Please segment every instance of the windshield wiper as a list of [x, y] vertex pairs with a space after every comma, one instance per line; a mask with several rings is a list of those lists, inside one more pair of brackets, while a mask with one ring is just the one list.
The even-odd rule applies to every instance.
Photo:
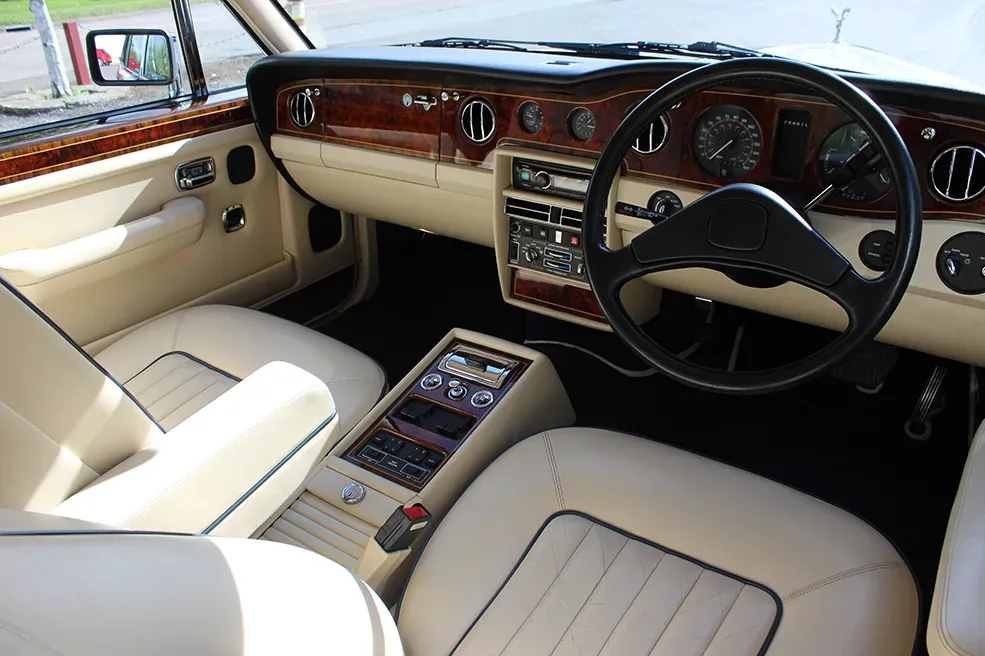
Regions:
[[637, 42], [611, 43], [549, 42], [538, 42], [539, 46], [567, 50], [576, 54], [596, 56], [638, 57], [646, 53], [657, 54], [667, 54], [692, 57], [717, 59], [721, 60], [748, 57], [772, 57], [772, 55], [755, 50], [714, 41], [708, 42], [701, 41], [690, 44], [680, 44], [644, 41]]
[[527, 51], [528, 49], [512, 42], [473, 38], [453, 37], [445, 37], [438, 39], [430, 39], [415, 43], [403, 44], [408, 46], [427, 47], [468, 48], [484, 49], [488, 48], [518, 51]]

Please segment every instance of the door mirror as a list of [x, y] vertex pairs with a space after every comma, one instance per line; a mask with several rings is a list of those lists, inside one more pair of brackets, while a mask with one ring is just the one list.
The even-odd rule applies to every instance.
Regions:
[[169, 85], [175, 81], [174, 54], [171, 36], [163, 30], [151, 29], [122, 29], [118, 30], [94, 30], [87, 33], [86, 40], [89, 70], [94, 83], [101, 86], [160, 86]]

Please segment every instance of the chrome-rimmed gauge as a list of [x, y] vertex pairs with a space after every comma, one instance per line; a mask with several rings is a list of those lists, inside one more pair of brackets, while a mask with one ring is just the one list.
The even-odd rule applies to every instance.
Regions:
[[538, 132], [542, 129], [544, 120], [544, 115], [540, 106], [535, 101], [526, 101], [520, 106], [518, 114], [521, 127], [527, 132], [533, 134]]
[[586, 108], [582, 107], [578, 107], [569, 114], [568, 120], [570, 129], [573, 136], [577, 139], [583, 141], [588, 141], [593, 137], [596, 127], [596, 120], [594, 114]]
[[710, 175], [720, 178], [737, 178], [746, 175], [757, 165], [761, 154], [763, 142], [761, 128], [750, 112], [739, 106], [722, 106], [708, 109], [700, 118], [693, 131], [693, 149], [697, 163]]

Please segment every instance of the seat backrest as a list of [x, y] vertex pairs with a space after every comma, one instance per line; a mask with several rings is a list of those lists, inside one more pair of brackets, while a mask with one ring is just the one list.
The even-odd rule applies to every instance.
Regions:
[[6, 281], [0, 279], [0, 508], [46, 512], [140, 448], [150, 439], [161, 434], [161, 430], [134, 399], [66, 335]]

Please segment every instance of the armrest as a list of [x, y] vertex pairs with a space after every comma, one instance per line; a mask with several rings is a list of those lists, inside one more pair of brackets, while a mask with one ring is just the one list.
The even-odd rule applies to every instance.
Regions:
[[985, 588], [982, 584], [985, 543], [982, 538], [985, 533], [985, 422], [979, 428], [970, 449], [958, 491], [952, 509], [938, 570], [927, 633], [928, 652], [932, 656], [985, 656], [985, 624], [982, 620], [982, 610], [985, 606]]
[[107, 268], [100, 277], [108, 277], [168, 252], [195, 243], [201, 236], [205, 219], [205, 204], [192, 196], [170, 201], [163, 206], [160, 212], [62, 244], [46, 248], [17, 250], [0, 256], [0, 274], [16, 286], [29, 286], [142, 249], [138, 258], [130, 257], [126, 262], [118, 260], [119, 266]]
[[0, 532], [0, 653], [8, 655], [67, 654], [86, 656], [113, 654], [335, 654], [350, 656], [398, 656], [403, 654], [396, 626], [385, 605], [366, 583], [336, 563], [307, 550], [268, 541], [129, 533], [80, 534], [71, 536], [7, 535]]
[[169, 432], [151, 441], [148, 445], [55, 508], [55, 514], [134, 529], [186, 532], [212, 532], [223, 535], [248, 536], [264, 522], [301, 483], [338, 435], [339, 425], [332, 395], [321, 380], [295, 366], [281, 362], [267, 364]]

